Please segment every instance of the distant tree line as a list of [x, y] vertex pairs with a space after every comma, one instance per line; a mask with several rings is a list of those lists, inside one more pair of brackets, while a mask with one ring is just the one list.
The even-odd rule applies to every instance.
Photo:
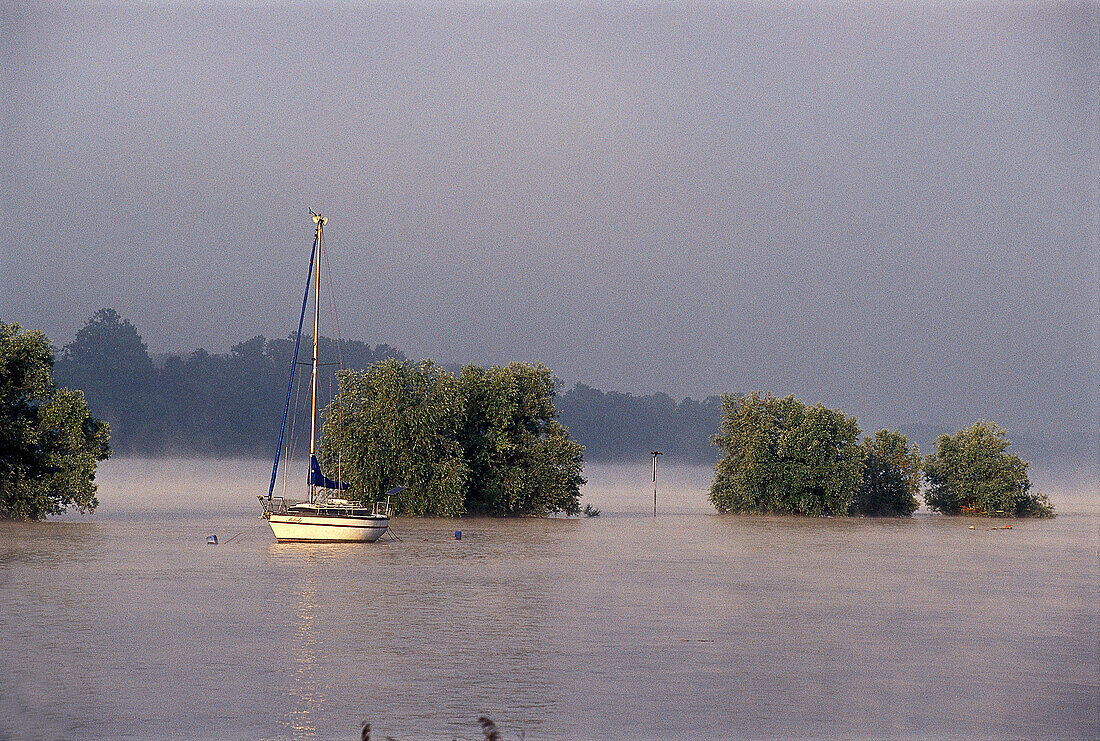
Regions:
[[679, 403], [664, 393], [640, 396], [612, 391], [607, 393], [578, 382], [573, 388], [565, 392], [557, 403], [562, 421], [585, 446], [586, 458], [600, 461], [637, 460], [656, 448], [673, 459], [688, 463], [713, 465], [718, 458], [709, 441], [722, 414], [721, 399], [716, 394], [699, 402], [689, 397]]
[[[717, 464], [710, 497], [718, 511], [777, 512], [804, 515], [909, 515], [916, 509], [923, 482], [927, 505], [942, 512], [1014, 516], [1054, 514], [1046, 498], [1031, 491], [1026, 462], [1005, 451], [1009, 444], [1001, 427], [985, 422], [935, 440], [936, 453], [923, 459], [901, 432], [882, 430], [863, 440], [855, 418], [825, 407], [757, 393], [676, 402], [665, 394], [643, 396], [601, 391], [580, 383], [560, 396], [550, 372], [540, 366], [450, 369], [427, 363], [413, 365], [394, 347], [321, 337], [321, 406], [327, 408], [325, 462], [345, 465], [364, 498], [394, 477], [374, 451], [413, 451], [432, 464], [418, 473], [424, 500], [406, 499], [408, 511], [445, 514], [463, 511], [497, 513], [573, 511], [571, 476], [561, 473], [561, 495], [556, 504], [535, 503], [524, 484], [540, 466], [565, 470], [576, 440], [589, 460], [637, 460], [644, 450], [658, 449], [683, 461]], [[277, 436], [295, 338], [271, 339], [258, 336], [233, 346], [228, 354], [212, 354], [201, 348], [185, 356], [171, 354], [155, 364], [134, 325], [110, 308], [96, 312], [59, 355], [54, 376], [58, 386], [83, 389], [90, 411], [110, 423], [112, 448], [130, 453], [270, 454]], [[433, 422], [401, 423], [382, 436], [395, 419], [382, 415], [381, 392], [385, 390]], [[419, 433], [433, 425], [444, 431], [431, 451], [416, 448], [429, 442]], [[299, 409], [309, 404], [305, 393], [292, 397]], [[361, 370], [337, 378], [337, 366]], [[514, 398], [516, 384], [531, 386], [525, 392]]]
[[[113, 449], [124, 454], [167, 454], [268, 455], [274, 452], [295, 338], [268, 339], [260, 335], [234, 345], [227, 354], [216, 354], [200, 348], [188, 354], [169, 354], [154, 361], [134, 324], [109, 308], [97, 311], [59, 353], [55, 375], [60, 386], [82, 389], [93, 412], [111, 424]], [[580, 383], [556, 397], [557, 418], [586, 448], [586, 459], [602, 461], [629, 460], [656, 448], [687, 463], [713, 464], [717, 457], [709, 442], [721, 413], [719, 397], [678, 402], [661, 393], [645, 396], [600, 391]], [[386, 344], [377, 345], [320, 337], [320, 407], [325, 407], [337, 392], [336, 369], [362, 370], [383, 359], [406, 360], [404, 353]], [[442, 366], [457, 377], [463, 372], [462, 366]], [[300, 406], [308, 403], [303, 393], [297, 397]], [[303, 336], [303, 348], [312, 340]]]
[[[192, 453], [228, 455], [274, 453], [294, 348], [294, 337], [272, 340], [259, 335], [233, 346], [228, 354], [214, 354], [200, 348], [185, 356], [171, 353], [155, 364], [135, 326], [109, 307], [96, 312], [61, 351], [55, 368], [58, 385], [82, 389], [93, 411], [111, 424], [113, 446], [118, 452], [139, 454]], [[320, 405], [327, 405], [335, 391], [338, 361], [351, 368], [364, 367], [383, 359], [405, 359], [401, 352], [384, 344], [373, 347], [360, 341], [319, 338], [319, 355], [324, 359], [319, 382]], [[296, 399], [302, 409], [309, 403], [303, 394]], [[312, 337], [303, 337], [303, 347], [312, 343]]]
[[993, 423], [979, 422], [953, 435], [941, 435], [936, 442], [936, 452], [922, 460], [917, 445], [911, 445], [898, 431], [882, 430], [862, 440], [856, 419], [822, 405], [808, 406], [793, 396], [781, 398], [755, 392], [744, 396], [727, 395], [722, 398], [723, 413], [720, 429], [712, 441], [722, 452], [710, 491], [710, 500], [720, 512], [766, 512], [810, 516], [882, 515], [909, 516], [917, 509], [922, 476], [927, 484], [924, 499], [931, 509], [948, 514], [974, 514], [1005, 517], [1053, 516], [1054, 510], [1045, 495], [1032, 491], [1025, 461], [1005, 451], [1009, 444], [1003, 429]]

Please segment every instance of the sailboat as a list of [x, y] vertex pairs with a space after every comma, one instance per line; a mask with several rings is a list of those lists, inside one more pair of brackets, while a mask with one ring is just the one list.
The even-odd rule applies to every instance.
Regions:
[[[318, 348], [320, 309], [321, 266], [323, 231], [328, 219], [310, 209], [315, 228], [306, 285], [290, 371], [290, 377], [268, 493], [257, 496], [263, 509], [262, 517], [267, 520], [277, 541], [334, 541], [375, 542], [388, 530], [390, 519], [390, 497], [405, 488], [397, 487], [388, 491], [386, 500], [369, 506], [353, 502], [332, 493], [347, 490], [348, 484], [327, 478], [323, 473], [317, 458], [317, 416]], [[289, 502], [285, 496], [274, 496], [274, 492], [291, 399], [303, 325], [312, 281], [314, 285], [314, 312], [311, 393], [311, 404], [308, 497], [305, 501]]]

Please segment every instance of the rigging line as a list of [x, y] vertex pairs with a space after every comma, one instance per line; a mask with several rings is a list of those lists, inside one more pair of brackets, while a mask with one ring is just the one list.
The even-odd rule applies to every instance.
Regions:
[[[298, 334], [296, 338], [294, 355], [292, 359], [290, 372], [291, 376], [288, 386], [284, 411], [280, 427], [279, 440], [277, 444], [275, 458], [269, 488], [269, 499], [271, 498], [275, 485], [278, 468], [279, 456], [282, 446], [287, 414], [289, 409], [290, 396], [294, 378], [302, 328], [308, 300], [310, 283], [317, 249], [311, 250], [306, 286], [304, 294], [298, 329]], [[319, 237], [315, 236], [314, 242], [317, 242]]]
[[[321, 249], [323, 259], [328, 269], [325, 273], [328, 288], [327, 309], [334, 320], [335, 326], [335, 303], [332, 288], [332, 277], [333, 267], [330, 263], [331, 259], [331, 254], [322, 236]], [[333, 397], [334, 373], [325, 372], [323, 381], [325, 403], [323, 408], [319, 407], [318, 411], [323, 415]], [[318, 367], [340, 366], [340, 350], [338, 336], [333, 340], [334, 346], [334, 353], [337, 359], [335, 362], [323, 363], [318, 363]], [[318, 448], [318, 454], [323, 446], [324, 436], [324, 422], [319, 425]]]
[[298, 433], [297, 429], [298, 413], [298, 390], [301, 386], [301, 376], [298, 376], [298, 382], [294, 387], [294, 411], [290, 416], [290, 428], [287, 432], [286, 439], [286, 446], [284, 452], [286, 455], [286, 465], [283, 472], [283, 499], [286, 499], [287, 472], [292, 468], [294, 459], [294, 448]]
[[[301, 391], [303, 383], [302, 376], [299, 375], [295, 386], [294, 403], [295, 412], [291, 417], [290, 435], [287, 444], [287, 457], [288, 461], [293, 460], [296, 454], [298, 441], [297, 421], [301, 405]], [[284, 470], [283, 481], [284, 500], [285, 498], [288, 475]]]
[[[329, 268], [327, 273], [328, 293], [330, 309], [333, 319], [335, 339], [336, 354], [338, 370], [342, 370], [344, 366], [342, 354], [342, 337], [332, 277], [335, 266], [330, 252], [322, 239], [322, 248]], [[334, 381], [336, 374], [331, 374], [329, 378], [328, 396], [330, 405], [338, 389], [338, 380], [336, 381], [334, 390]], [[337, 454], [337, 481], [343, 481], [341, 456]]]
[[[288, 478], [287, 473], [293, 460], [292, 453], [296, 429], [295, 422], [297, 418], [298, 406], [298, 396], [296, 390], [294, 400], [294, 412], [290, 418], [290, 427], [284, 449], [285, 457], [287, 461], [282, 478], [282, 491], [284, 500], [286, 499]], [[295, 389], [300, 385], [300, 379]]]
[[223, 545], [227, 544], [231, 542], [235, 539], [249, 530], [254, 529], [254, 525], [253, 527], [247, 528], [241, 531], [234, 535], [229, 539], [222, 542]]
[[325, 258], [329, 263], [329, 268], [326, 276], [328, 285], [330, 309], [333, 317], [336, 346], [337, 363], [343, 368], [341, 341], [342, 336], [335, 298], [335, 293], [333, 285], [332, 276], [335, 266], [332, 261], [332, 256], [329, 250], [322, 244]]

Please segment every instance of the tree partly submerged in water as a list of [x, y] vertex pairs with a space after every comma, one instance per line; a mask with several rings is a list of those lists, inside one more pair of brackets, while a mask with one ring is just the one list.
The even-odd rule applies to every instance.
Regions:
[[863, 440], [862, 445], [865, 455], [862, 484], [857, 493], [853, 506], [853, 513], [874, 516], [909, 516], [919, 508], [917, 496], [920, 490], [922, 463], [918, 445], [910, 446], [905, 436], [898, 432], [884, 429]]
[[326, 469], [350, 484], [349, 496], [369, 502], [376, 500], [388, 489], [399, 484], [409, 487], [394, 503], [395, 513], [417, 515], [457, 516], [464, 513], [470, 471], [455, 436], [460, 422], [457, 385], [453, 376], [429, 361], [418, 365], [388, 359], [374, 364], [364, 371], [346, 371], [339, 373], [339, 390], [325, 412], [321, 453]]
[[350, 483], [349, 496], [368, 502], [398, 483], [409, 487], [395, 502], [395, 511], [406, 514], [450, 516], [465, 514], [521, 515], [576, 514], [579, 509], [583, 449], [557, 421], [553, 402], [557, 385], [550, 371], [541, 365], [514, 364], [486, 369], [468, 365], [457, 378], [429, 361], [417, 365], [388, 359], [361, 371], [341, 372], [337, 396], [326, 410], [322, 454], [327, 469]]
[[472, 473], [466, 507], [470, 512], [497, 515], [526, 515], [543, 516], [557, 512], [578, 514], [584, 449], [558, 421], [554, 401], [558, 384], [549, 369], [540, 364], [514, 363], [485, 369], [468, 364], [457, 379], [462, 412], [458, 438]]
[[723, 416], [719, 433], [711, 440], [725, 454], [716, 466], [709, 499], [720, 512], [768, 512], [813, 516], [850, 514], [862, 477], [865, 452], [858, 443], [860, 431], [855, 419], [819, 404], [810, 408], [793, 396], [780, 399], [768, 394], [753, 393], [747, 396], [726, 395], [722, 397]]
[[937, 452], [924, 460], [924, 471], [928, 486], [925, 499], [931, 509], [948, 514], [973, 514], [1003, 517], [1052, 517], [1056, 512], [1044, 493], [1031, 492], [1031, 484], [1027, 475], [1028, 463], [1006, 451], [1010, 444], [1003, 429], [994, 423], [980, 421], [952, 435], [941, 435], [936, 442]]
[[82, 392], [57, 387], [52, 379], [53, 354], [49, 340], [41, 331], [23, 331], [18, 324], [0, 324], [0, 517], [37, 520], [59, 513], [74, 505], [81, 513], [93, 511], [98, 504], [94, 479], [97, 462], [109, 457], [108, 424], [92, 418]]

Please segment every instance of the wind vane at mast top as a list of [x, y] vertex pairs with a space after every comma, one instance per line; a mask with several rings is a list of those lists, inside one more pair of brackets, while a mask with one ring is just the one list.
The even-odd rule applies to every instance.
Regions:
[[308, 210], [312, 217], [313, 223], [323, 226], [327, 223], [327, 217], [323, 217], [320, 213], [316, 212], [311, 208]]

